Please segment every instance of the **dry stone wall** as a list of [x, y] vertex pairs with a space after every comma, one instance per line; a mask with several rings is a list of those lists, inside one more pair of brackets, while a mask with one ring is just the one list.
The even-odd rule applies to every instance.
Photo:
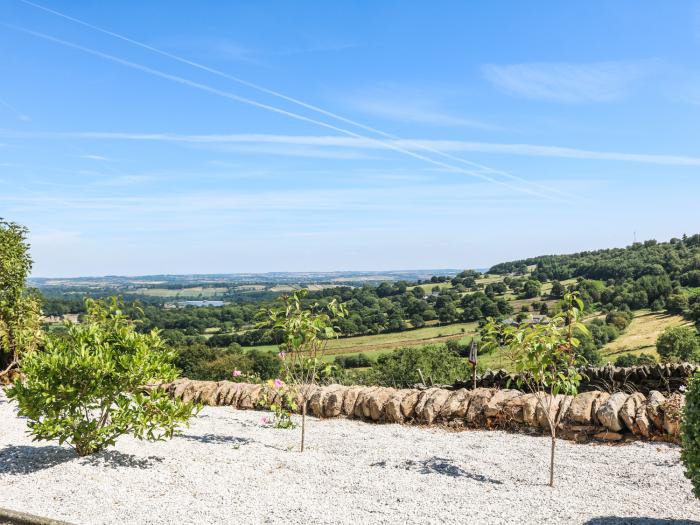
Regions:
[[[580, 391], [589, 391], [596, 390], [636, 392], [647, 394], [654, 390], [667, 393], [680, 392], [681, 388], [687, 385], [688, 380], [695, 372], [700, 371], [700, 366], [689, 363], [663, 364], [645, 365], [629, 367], [616, 367], [612, 365], [607, 365], [603, 367], [586, 367], [581, 370], [585, 377], [580, 387]], [[515, 384], [515, 376], [504, 370], [487, 370], [477, 378], [477, 385], [486, 388], [506, 388], [510, 385]], [[470, 382], [455, 383], [452, 388], [470, 388]]]
[[[653, 390], [649, 394], [617, 392], [613, 394], [597, 390], [583, 392], [575, 396], [558, 395], [553, 399], [547, 394], [533, 394], [510, 389], [478, 388], [473, 390], [433, 388], [423, 389], [401, 389], [365, 386], [346, 386], [333, 384], [324, 386], [307, 385], [308, 412], [319, 418], [329, 418], [342, 416], [380, 423], [442, 424], [452, 427], [548, 431], [547, 409], [554, 416], [561, 413], [562, 423], [559, 436], [578, 441], [587, 441], [592, 438], [613, 441], [638, 438], [671, 441], [678, 441], [680, 432], [680, 419], [685, 400], [684, 395], [677, 393], [666, 395]], [[271, 404], [280, 402], [279, 394], [275, 389], [256, 384], [179, 379], [159, 386], [174, 397], [213, 406], [229, 406], [239, 409], [264, 409]]]

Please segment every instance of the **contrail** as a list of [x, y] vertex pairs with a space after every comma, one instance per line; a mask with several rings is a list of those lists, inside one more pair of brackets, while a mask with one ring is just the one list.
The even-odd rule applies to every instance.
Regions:
[[0, 99], [0, 104], [8, 109], [12, 112], [16, 114], [16, 115], [19, 120], [27, 122], [27, 121], [31, 120], [27, 115], [21, 112], [15, 107], [6, 101], [2, 99]]
[[42, 33], [9, 24], [0, 24], [0, 25], [55, 43], [71, 48], [159, 77], [216, 95], [225, 98], [280, 114], [294, 119], [324, 127], [346, 135], [372, 142], [384, 147], [451, 171], [470, 175], [492, 183], [500, 185], [519, 192], [526, 193], [550, 200], [560, 200], [554, 197], [527, 189], [511, 185], [478, 172], [457, 167], [414, 152], [396, 145], [392, 143], [359, 134], [349, 130], [289, 111], [199, 83], [105, 53]]
[[[306, 102], [232, 75], [222, 71], [149, 45], [145, 43], [111, 31], [28, 0], [18, 0], [25, 4], [52, 14], [91, 29], [113, 37], [179, 62], [232, 81], [261, 92], [274, 96], [305, 108], [351, 125], [393, 140], [399, 140], [400, 137], [356, 121]], [[499, 175], [524, 184], [529, 185], [570, 198], [575, 196], [554, 188], [535, 183], [501, 170], [495, 169], [424, 145], [405, 140], [411, 147], [432, 153], [448, 159], [468, 165], [490, 174]]]

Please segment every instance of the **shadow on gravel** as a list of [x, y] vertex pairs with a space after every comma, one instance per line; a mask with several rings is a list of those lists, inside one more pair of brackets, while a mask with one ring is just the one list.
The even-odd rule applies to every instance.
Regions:
[[248, 438], [243, 438], [220, 434], [210, 434], [197, 435], [187, 434], [178, 435], [178, 438], [201, 442], [207, 444], [232, 444], [236, 448], [253, 443], [255, 443], [264, 447], [273, 449], [285, 452], [289, 452], [293, 447], [283, 447], [270, 444]]
[[81, 464], [96, 466], [102, 466], [115, 469], [122, 467], [144, 469], [151, 467], [157, 463], [161, 463], [164, 458], [156, 456], [140, 457], [131, 454], [127, 454], [114, 450], [110, 450], [97, 453], [90, 456], [82, 457]]
[[58, 446], [22, 446], [9, 445], [0, 450], [0, 474], [29, 474], [53, 467], [78, 457], [76, 453], [71, 449]]
[[630, 517], [608, 516], [603, 516], [590, 519], [583, 525], [699, 525], [700, 522], [692, 520], [683, 520], [661, 519], [642, 517]]
[[[413, 470], [423, 474], [432, 474], [434, 473], [456, 478], [460, 477], [467, 478], [484, 483], [489, 483], [499, 485], [503, 483], [499, 480], [495, 479], [479, 474], [469, 472], [456, 465], [450, 459], [435, 457], [419, 461], [407, 460], [400, 464], [395, 466], [395, 468], [402, 468], [406, 470]], [[388, 464], [384, 461], [369, 465], [385, 468]]]
[[177, 437], [193, 441], [210, 444], [228, 444], [243, 445], [251, 443], [253, 441], [247, 438], [242, 438], [220, 434], [210, 434], [199, 435], [183, 434]]

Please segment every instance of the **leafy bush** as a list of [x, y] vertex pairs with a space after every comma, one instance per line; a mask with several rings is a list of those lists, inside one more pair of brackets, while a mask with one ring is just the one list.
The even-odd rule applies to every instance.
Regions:
[[372, 382], [381, 385], [403, 387], [426, 381], [436, 384], [447, 384], [470, 377], [470, 370], [467, 362], [442, 345], [429, 345], [422, 347], [410, 347], [398, 349], [391, 353], [379, 356], [373, 365], [370, 376]]
[[694, 376], [689, 383], [686, 398], [686, 404], [684, 408], [682, 425], [681, 429], [682, 443], [682, 449], [681, 458], [686, 469], [685, 474], [692, 482], [695, 496], [700, 498], [700, 371]]
[[445, 344], [446, 348], [452, 352], [456, 355], [460, 357], [468, 357], [470, 353], [470, 349], [471, 343], [462, 343], [457, 339], [450, 339]]
[[0, 217], [0, 380], [4, 380], [16, 373], [22, 358], [40, 347], [42, 339], [40, 301], [38, 295], [26, 289], [26, 279], [32, 269], [32, 261], [29, 254], [29, 245], [26, 240], [28, 233], [27, 229], [15, 223], [5, 221]]
[[656, 344], [658, 353], [663, 360], [678, 361], [700, 361], [700, 340], [695, 329], [687, 327], [669, 327], [659, 337]]
[[601, 345], [598, 345], [595, 340], [591, 336], [591, 334], [581, 330], [575, 330], [575, 335], [578, 340], [579, 338], [579, 345], [573, 350], [577, 357], [581, 360], [581, 364], [598, 365], [602, 363], [602, 356], [600, 350]]
[[631, 354], [627, 354], [618, 357], [615, 361], [613, 365], [620, 367], [627, 367], [643, 365], [655, 364], [656, 360], [653, 355], [645, 354], [641, 354], [637, 355]]
[[614, 311], [607, 314], [605, 322], [606, 324], [615, 326], [619, 331], [625, 330], [630, 323], [633, 315], [629, 312], [618, 311]]
[[29, 431], [39, 440], [58, 439], [61, 444], [67, 441], [82, 457], [114, 444], [119, 435], [130, 434], [137, 438], [153, 441], [171, 437], [181, 424], [185, 424], [196, 408], [191, 404], [172, 399], [163, 391], [145, 388], [147, 384], [159, 381], [171, 381], [177, 377], [177, 369], [171, 364], [175, 354], [167, 349], [156, 330], [147, 334], [138, 333], [133, 322], [124, 317], [115, 300], [109, 307], [88, 300], [88, 316], [84, 324], [70, 326], [65, 336], [47, 338], [45, 351], [28, 354], [22, 362], [23, 380], [17, 380], [8, 391], [8, 395], [19, 403], [19, 415], [28, 418]]
[[685, 295], [681, 293], [670, 295], [667, 302], [667, 309], [669, 313], [675, 313], [680, 314], [684, 312], [688, 307], [688, 299]]
[[278, 377], [281, 363], [275, 354], [254, 349], [245, 351], [235, 344], [228, 348], [211, 348], [201, 344], [181, 348], [177, 354], [174, 364], [182, 371], [182, 375], [191, 379], [219, 381], [229, 379], [233, 370], [239, 370], [249, 377], [253, 377], [263, 381]]
[[346, 356], [342, 355], [335, 357], [334, 362], [340, 367], [345, 369], [354, 368], [365, 368], [371, 366], [372, 362], [368, 356], [363, 353], [355, 355], [348, 355]]

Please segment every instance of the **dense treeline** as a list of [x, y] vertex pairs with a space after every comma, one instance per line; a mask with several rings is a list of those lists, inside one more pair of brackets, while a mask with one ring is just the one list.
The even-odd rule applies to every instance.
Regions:
[[700, 239], [700, 233], [690, 237], [685, 236], [681, 239], [675, 238], [667, 242], [659, 243], [653, 239], [624, 248], [607, 249], [563, 255], [548, 255], [497, 264], [490, 269], [489, 273], [499, 274], [522, 273], [529, 266], [536, 265], [532, 277], [543, 282], [550, 280], [563, 280], [578, 277], [602, 280], [635, 280], [645, 276], [667, 275], [672, 280], [684, 280], [686, 286], [700, 286]]
[[579, 290], [587, 303], [599, 305], [608, 310], [650, 308], [654, 310], [666, 309], [672, 313], [683, 313], [695, 320], [700, 319], [700, 295], [691, 288], [700, 287], [700, 234], [660, 243], [650, 240], [624, 248], [608, 249], [564, 255], [550, 255], [498, 264], [490, 269], [491, 274], [523, 274], [529, 266], [535, 266], [530, 277], [541, 282], [555, 281], [554, 286], [561, 288], [559, 281], [574, 278], [580, 279], [574, 287]]

